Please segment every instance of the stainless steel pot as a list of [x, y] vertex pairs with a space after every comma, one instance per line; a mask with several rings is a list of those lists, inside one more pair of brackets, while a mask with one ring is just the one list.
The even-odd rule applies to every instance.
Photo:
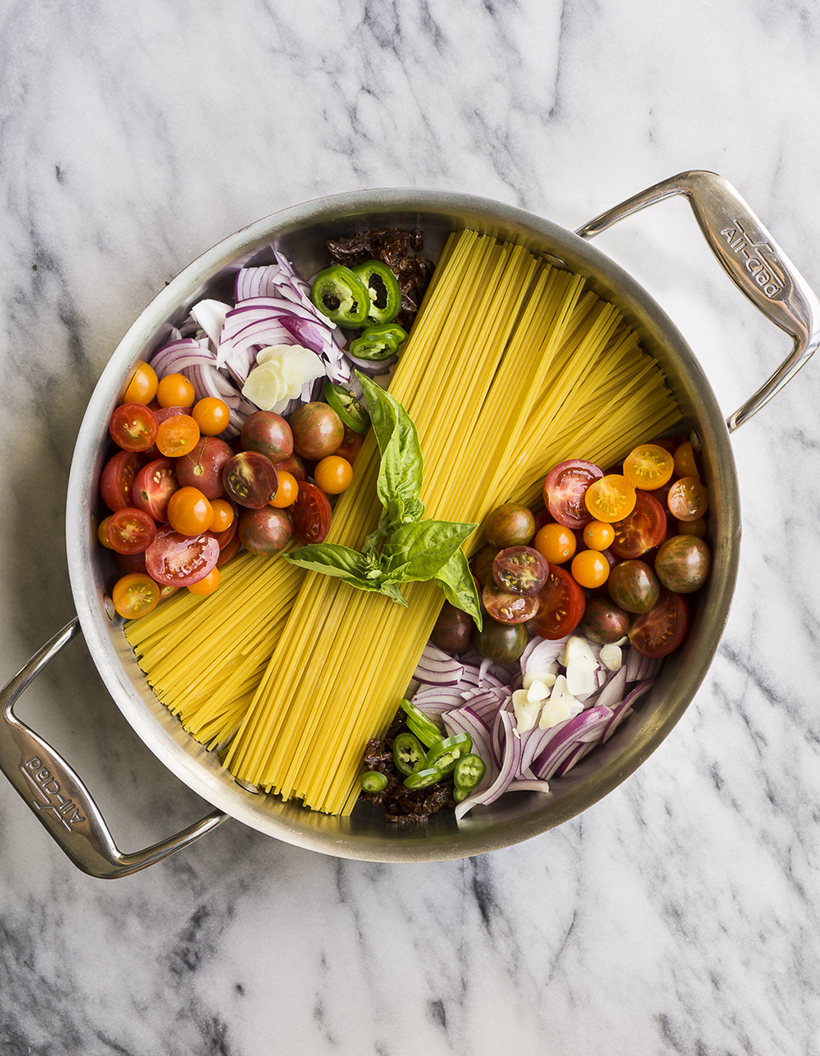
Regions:
[[[67, 554], [77, 618], [52, 639], [2, 691], [3, 722], [0, 726], [0, 767], [46, 828], [80, 869], [106, 879], [130, 874], [180, 849], [231, 817], [286, 842], [344, 858], [396, 862], [431, 861], [474, 855], [518, 843], [564, 822], [599, 800], [632, 773], [666, 737], [694, 696], [714, 656], [729, 611], [739, 558], [740, 518], [737, 481], [729, 435], [780, 389], [812, 354], [819, 340], [820, 303], [737, 192], [718, 175], [696, 171], [678, 175], [613, 208], [574, 233], [517, 209], [472, 196], [409, 190], [388, 190], [337, 195], [280, 212], [234, 234], [192, 263], [153, 300], [122, 339], [95, 388], [77, 439], [67, 495]], [[324, 239], [363, 229], [390, 226], [423, 228], [426, 252], [435, 257], [450, 229], [469, 226], [516, 242], [587, 277], [593, 289], [619, 308], [664, 369], [690, 429], [700, 438], [711, 499], [710, 532], [713, 543], [713, 571], [699, 601], [687, 643], [666, 665], [650, 696], [613, 738], [553, 785], [549, 796], [533, 793], [504, 797], [491, 807], [475, 811], [459, 824], [443, 811], [426, 825], [403, 828], [386, 823], [378, 811], [362, 806], [346, 819], [328, 817], [243, 788], [187, 734], [153, 694], [136, 663], [107, 595], [111, 579], [93, 529], [108, 419], [137, 360], [148, 358], [201, 296], [229, 296], [234, 270], [250, 261], [271, 259], [271, 243], [308, 275], [322, 267]], [[673, 195], [685, 195], [713, 251], [737, 285], [770, 319], [794, 337], [794, 350], [766, 383], [725, 421], [702, 369], [676, 327], [652, 299], [629, 275], [586, 241], [632, 212]], [[14, 716], [14, 703], [27, 684], [80, 629], [111, 696], [144, 743], [170, 770], [217, 809], [201, 821], [157, 846], [132, 854], [121, 854], [82, 780], [50, 746]]]

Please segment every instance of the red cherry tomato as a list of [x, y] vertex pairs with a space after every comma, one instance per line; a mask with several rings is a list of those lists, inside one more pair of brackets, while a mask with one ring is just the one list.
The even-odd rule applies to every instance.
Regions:
[[540, 603], [539, 611], [530, 621], [530, 626], [535, 633], [544, 639], [557, 640], [569, 634], [578, 624], [584, 615], [585, 597], [581, 587], [563, 567], [550, 565], [550, 573], [546, 583], [537, 596]]
[[355, 461], [364, 441], [364, 435], [359, 433], [345, 425], [344, 437], [341, 444], [334, 453], [346, 459], [352, 465]]
[[540, 603], [538, 595], [534, 594], [527, 596], [518, 595], [501, 587], [492, 579], [483, 585], [482, 596], [482, 602], [487, 612], [492, 619], [498, 622], [510, 624], [519, 624], [531, 619], [538, 612]]
[[563, 462], [554, 467], [547, 476], [544, 485], [544, 502], [554, 520], [568, 528], [581, 529], [593, 519], [584, 502], [585, 493], [590, 485], [604, 476], [603, 471], [591, 462], [576, 459]]
[[198, 536], [184, 537], [169, 527], [158, 530], [154, 541], [146, 551], [146, 567], [149, 575], [160, 584], [177, 587], [188, 586], [204, 578], [217, 563], [220, 555], [219, 543], [211, 532], [205, 532]]
[[332, 512], [328, 498], [317, 486], [300, 480], [297, 499], [290, 509], [293, 526], [293, 533], [296, 539], [303, 544], [320, 543], [325, 539], [330, 526]]
[[142, 403], [128, 403], [121, 405], [115, 409], [109, 421], [109, 433], [116, 444], [125, 451], [142, 452], [151, 448], [157, 438], [158, 424], [154, 412]]
[[126, 507], [113, 513], [109, 519], [106, 528], [106, 537], [110, 548], [121, 554], [134, 554], [144, 552], [153, 542], [157, 532], [157, 525], [148, 513], [136, 508]]
[[146, 512], [156, 521], [161, 523], [167, 520], [167, 509], [169, 500], [178, 487], [175, 471], [175, 461], [168, 458], [160, 458], [150, 462], [137, 473], [132, 491], [132, 500], [133, 506]]
[[611, 550], [620, 558], [631, 559], [639, 557], [663, 542], [667, 529], [667, 518], [664, 508], [655, 496], [637, 489], [635, 508], [626, 518], [613, 524], [614, 538], [610, 545]]
[[650, 611], [637, 617], [633, 622], [628, 633], [632, 647], [641, 655], [651, 658], [658, 658], [667, 656], [680, 646], [686, 636], [690, 621], [689, 610], [686, 600], [680, 595], [662, 587], [658, 600]]
[[278, 484], [278, 474], [273, 462], [267, 456], [255, 451], [241, 451], [226, 462], [222, 471], [222, 484], [228, 495], [241, 506], [253, 509], [260, 509], [267, 505], [277, 492]]
[[138, 454], [121, 450], [110, 459], [103, 469], [100, 482], [100, 490], [103, 500], [110, 510], [115, 511], [132, 505], [132, 491], [135, 479], [139, 469], [140, 462]]
[[210, 501], [223, 496], [225, 492], [222, 482], [222, 471], [226, 463], [234, 456], [234, 452], [228, 443], [218, 437], [204, 436], [198, 441], [192, 451], [174, 460], [177, 478], [180, 485], [197, 487]]

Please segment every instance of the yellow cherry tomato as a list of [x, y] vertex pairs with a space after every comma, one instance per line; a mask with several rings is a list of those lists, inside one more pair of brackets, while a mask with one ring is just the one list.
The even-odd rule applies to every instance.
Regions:
[[214, 515], [210, 530], [216, 534], [224, 531], [228, 529], [234, 521], [235, 515], [234, 509], [230, 502], [224, 499], [214, 499], [210, 500]]
[[112, 592], [112, 599], [117, 613], [126, 619], [135, 619], [148, 614], [155, 608], [160, 599], [160, 587], [152, 578], [145, 573], [130, 573], [120, 578], [115, 585]]
[[199, 427], [191, 415], [183, 414], [178, 414], [159, 423], [156, 440], [156, 445], [161, 454], [167, 457], [181, 457], [189, 453], [193, 450], [200, 438], [200, 432]]
[[657, 490], [671, 479], [675, 466], [673, 456], [664, 448], [657, 444], [647, 443], [634, 448], [626, 458], [623, 465], [623, 475], [632, 486], [646, 491]]
[[637, 500], [634, 486], [621, 474], [608, 474], [592, 483], [588, 488], [584, 497], [587, 509], [594, 519], [610, 523], [624, 519], [633, 511]]
[[288, 507], [294, 503], [298, 495], [298, 481], [294, 475], [288, 471], [280, 470], [278, 473], [278, 485], [277, 490], [274, 496], [268, 503], [275, 508], [284, 508]]
[[218, 588], [220, 579], [219, 567], [214, 567], [204, 578], [195, 583], [188, 586], [187, 589], [192, 593], [199, 596], [206, 596], [212, 593]]
[[550, 564], [559, 565], [571, 559], [576, 552], [577, 542], [576, 536], [572, 530], [556, 522], [545, 525], [537, 532], [532, 545]]
[[216, 397], [206, 397], [197, 401], [192, 408], [191, 415], [197, 423], [200, 429], [200, 433], [205, 436], [217, 436], [226, 429], [230, 421], [230, 409], [224, 401]]
[[168, 522], [175, 531], [184, 536], [196, 536], [210, 529], [214, 519], [214, 513], [212, 505], [205, 495], [198, 489], [194, 487], [186, 486], [179, 489], [172, 494], [168, 502], [167, 513]]
[[613, 543], [615, 534], [612, 524], [602, 521], [595, 520], [588, 523], [583, 530], [583, 541], [588, 549], [598, 551], [602, 551], [606, 549]]
[[607, 581], [610, 571], [610, 565], [605, 556], [600, 551], [587, 549], [577, 553], [572, 562], [570, 571], [573, 577], [579, 585], [585, 588], [593, 589], [601, 586]]
[[100, 543], [105, 547], [109, 549], [112, 549], [107, 537], [107, 526], [110, 520], [110, 514], [101, 521], [97, 528], [97, 537]]
[[675, 474], [679, 477], [699, 477], [700, 475], [695, 458], [694, 449], [691, 441], [685, 441], [676, 448], [674, 452], [674, 468]]
[[137, 368], [127, 386], [123, 396], [122, 403], [139, 403], [145, 405], [149, 404], [155, 397], [158, 385], [158, 380], [155, 370], [147, 363], [143, 362]]
[[320, 460], [314, 471], [314, 479], [318, 488], [326, 494], [331, 495], [339, 494], [348, 488], [353, 478], [353, 470], [351, 464], [345, 459], [337, 455], [330, 455]]
[[161, 407], [192, 407], [196, 397], [194, 386], [184, 375], [177, 373], [167, 375], [159, 380], [156, 395], [157, 400]]
[[702, 539], [707, 535], [707, 526], [705, 518], [701, 517], [693, 521], [677, 521], [677, 528], [678, 534], [687, 534], [694, 535]]

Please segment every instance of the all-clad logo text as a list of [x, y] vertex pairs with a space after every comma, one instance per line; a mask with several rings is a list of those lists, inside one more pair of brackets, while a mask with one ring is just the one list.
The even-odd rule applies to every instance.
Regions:
[[37, 757], [33, 757], [19, 767], [35, 794], [34, 803], [35, 808], [44, 813], [53, 812], [54, 816], [68, 831], [72, 831], [72, 826], [82, 823], [86, 820], [71, 799], [63, 794], [59, 783]]
[[775, 298], [782, 294], [786, 285], [784, 274], [769, 242], [754, 242], [740, 221], [735, 219], [732, 226], [722, 229], [720, 234], [725, 239], [730, 250], [745, 260], [745, 266], [765, 295], [770, 298]]

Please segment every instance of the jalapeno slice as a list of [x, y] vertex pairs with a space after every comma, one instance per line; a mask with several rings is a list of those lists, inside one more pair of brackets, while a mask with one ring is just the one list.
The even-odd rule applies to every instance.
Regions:
[[400, 345], [404, 343], [408, 337], [407, 332], [397, 324], [391, 323], [387, 325], [367, 327], [362, 334], [351, 343], [349, 351], [353, 357], [372, 362], [379, 362], [387, 359], [396, 354]]
[[366, 771], [361, 775], [360, 782], [363, 791], [370, 793], [378, 793], [384, 791], [388, 784], [388, 779], [386, 775], [378, 771]]
[[370, 304], [368, 319], [368, 324], [377, 325], [391, 322], [398, 312], [401, 304], [401, 293], [397, 278], [389, 266], [378, 260], [371, 260], [355, 266], [352, 270], [368, 293]]
[[436, 767], [440, 769], [443, 775], [447, 775], [454, 771], [458, 760], [471, 752], [472, 744], [471, 739], [466, 731], [452, 736], [445, 738], [432, 747], [427, 754], [424, 765], [428, 767]]
[[393, 744], [393, 760], [398, 770], [404, 775], [408, 775], [423, 767], [425, 763], [425, 750], [418, 738], [412, 732], [402, 731], [395, 738]]
[[403, 784], [410, 789], [417, 789], [427, 787], [441, 780], [443, 776], [441, 771], [436, 767], [431, 767], [418, 770], [407, 776], [404, 780]]
[[366, 288], [352, 270], [342, 265], [335, 265], [318, 273], [312, 285], [310, 296], [315, 307], [337, 325], [350, 328], [360, 327], [366, 322], [370, 309], [370, 299]]
[[436, 724], [423, 713], [420, 709], [407, 699], [402, 699], [401, 706], [407, 716], [407, 726], [417, 736], [424, 746], [428, 749], [443, 740], [443, 736]]
[[357, 433], [364, 434], [367, 430], [370, 423], [369, 415], [353, 392], [341, 386], [331, 382], [326, 382], [323, 391], [325, 400], [336, 413], [344, 424]]
[[481, 757], [473, 753], [469, 753], [462, 756], [456, 761], [453, 772], [456, 791], [463, 793], [460, 798], [477, 788], [486, 773], [486, 764]]

